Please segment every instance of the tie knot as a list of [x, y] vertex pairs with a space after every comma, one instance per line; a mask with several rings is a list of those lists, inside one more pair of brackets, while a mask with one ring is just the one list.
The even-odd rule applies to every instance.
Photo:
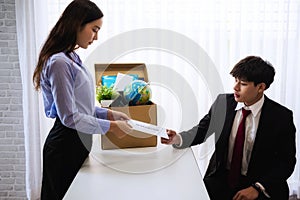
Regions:
[[251, 110], [247, 110], [243, 108], [242, 109], [243, 118], [246, 118], [251, 112]]

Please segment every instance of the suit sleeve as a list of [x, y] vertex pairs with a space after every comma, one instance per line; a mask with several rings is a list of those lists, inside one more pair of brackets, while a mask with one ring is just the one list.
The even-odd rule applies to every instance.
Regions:
[[285, 123], [283, 127], [285, 127], [281, 135], [280, 140], [278, 140], [278, 148], [279, 149], [275, 150], [277, 158], [277, 164], [272, 166], [272, 167], [261, 182], [266, 188], [268, 192], [268, 188], [270, 188], [271, 192], [271, 194], [278, 189], [277, 186], [286, 181], [290, 176], [293, 173], [296, 162], [296, 156], [295, 158], [296, 153], [295, 136], [296, 129], [294, 124], [293, 121], [292, 113], [291, 113], [284, 119]]
[[199, 124], [195, 126], [191, 129], [190, 130], [179, 133], [181, 135], [182, 139], [182, 145], [181, 147], [177, 147], [174, 145], [175, 148], [184, 148], [195, 145], [203, 143], [208, 137], [214, 133], [218, 138], [222, 130], [225, 119], [226, 101], [226, 95], [222, 94], [217, 96], [217, 98], [212, 105], [208, 113], [200, 120]]
[[[295, 138], [296, 130], [295, 126], [293, 122], [293, 115], [290, 110], [284, 109], [286, 110], [281, 111], [281, 116], [276, 118], [272, 121], [268, 121], [267, 124], [266, 130], [268, 130], [268, 136], [264, 137], [264, 138], [257, 136], [257, 139], [260, 144], [264, 141], [264, 145], [261, 145], [258, 151], [257, 149], [256, 155], [259, 154], [259, 156], [255, 156], [256, 158], [259, 157], [260, 160], [253, 163], [253, 167], [255, 165], [256, 170], [253, 171], [257, 174], [260, 174], [257, 181], [261, 183], [265, 188], [270, 195], [272, 197], [280, 195], [280, 190], [282, 194], [282, 189], [286, 187], [286, 181], [290, 176], [293, 173], [296, 162], [296, 149]], [[271, 119], [270, 115], [268, 118]]]

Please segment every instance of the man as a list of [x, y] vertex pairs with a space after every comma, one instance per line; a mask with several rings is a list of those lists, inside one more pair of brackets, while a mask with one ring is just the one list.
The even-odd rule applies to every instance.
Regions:
[[274, 80], [275, 71], [271, 64], [255, 56], [248, 56], [236, 64], [230, 73], [235, 79], [234, 90], [234, 94], [222, 94], [218, 96], [208, 113], [200, 121], [198, 125], [189, 130], [177, 134], [174, 130], [167, 130], [170, 139], [161, 139], [162, 144], [172, 144], [174, 148], [184, 148], [204, 142], [209, 135], [215, 132], [215, 151], [211, 159], [207, 170], [204, 179], [205, 184], [211, 200], [239, 200], [243, 199], [252, 200], [257, 199], [288, 200], [289, 192], [288, 186], [286, 181], [293, 171], [296, 161], [295, 133], [296, 129], [294, 124], [292, 111], [264, 96], [264, 92]]

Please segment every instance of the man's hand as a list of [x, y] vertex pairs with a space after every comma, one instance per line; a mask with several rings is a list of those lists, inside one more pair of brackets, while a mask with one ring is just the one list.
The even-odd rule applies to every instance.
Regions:
[[167, 129], [167, 133], [169, 137], [169, 139], [161, 138], [161, 143], [164, 144], [169, 144], [167, 145], [175, 144], [179, 145], [180, 143], [180, 138], [175, 131]]
[[256, 189], [251, 186], [247, 188], [242, 190], [238, 191], [233, 198], [233, 200], [254, 200], [258, 198], [259, 194], [259, 193]]

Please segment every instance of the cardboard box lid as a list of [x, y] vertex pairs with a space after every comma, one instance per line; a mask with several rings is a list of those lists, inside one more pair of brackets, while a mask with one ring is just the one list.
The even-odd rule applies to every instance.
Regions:
[[143, 81], [148, 82], [148, 76], [146, 66], [144, 63], [98, 63], [100, 64], [95, 64], [95, 73], [96, 83], [97, 85], [101, 85], [101, 78], [102, 76], [111, 75], [116, 75], [119, 73], [128, 74], [126, 75], [134, 74], [138, 75], [139, 78], [145, 80]]

